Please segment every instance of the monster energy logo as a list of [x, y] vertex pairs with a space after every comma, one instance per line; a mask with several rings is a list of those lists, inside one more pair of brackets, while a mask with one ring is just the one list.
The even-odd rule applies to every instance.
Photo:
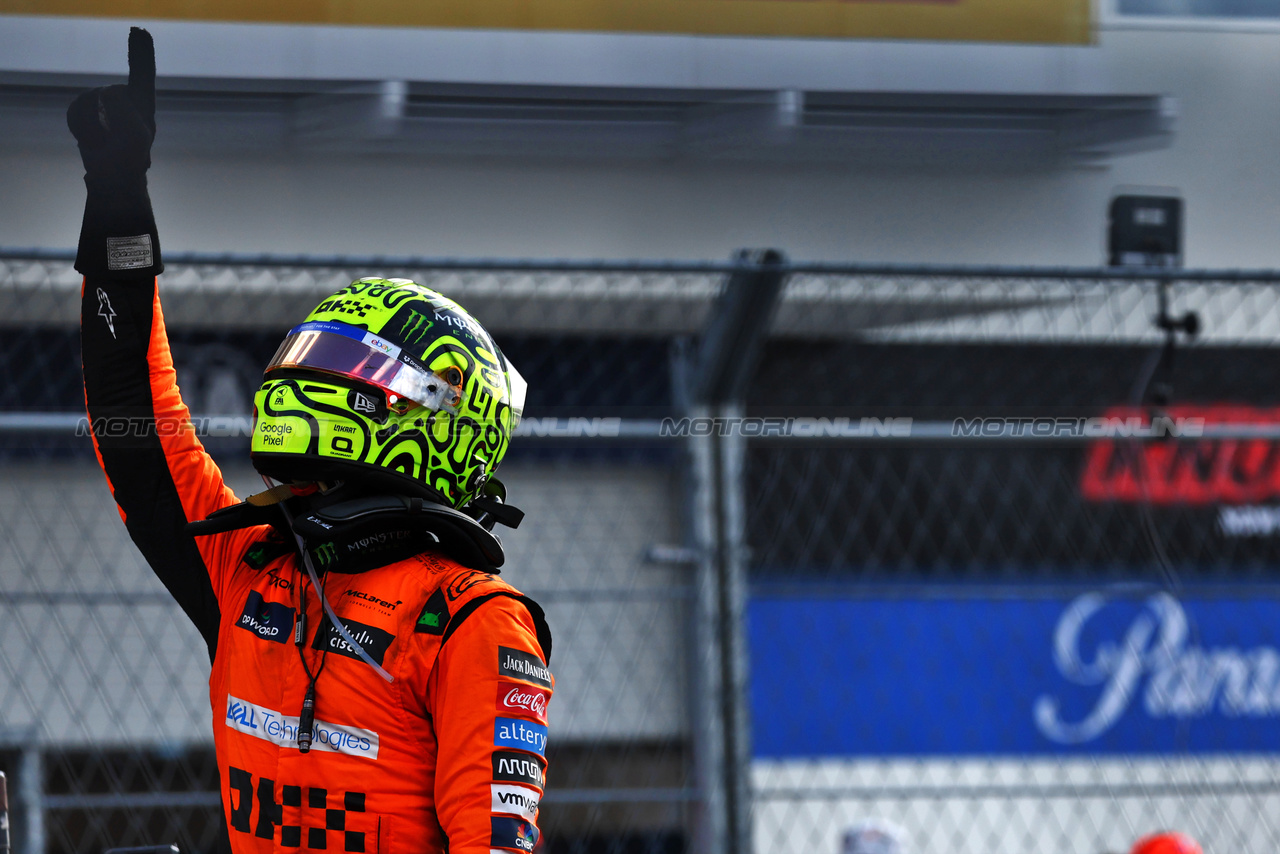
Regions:
[[327, 565], [336, 559], [336, 551], [334, 543], [330, 542], [319, 545], [314, 551], [322, 566]]
[[402, 324], [399, 334], [402, 344], [406, 346], [419, 343], [428, 330], [432, 327], [433, 323], [427, 316], [415, 310], [410, 310], [408, 316]]

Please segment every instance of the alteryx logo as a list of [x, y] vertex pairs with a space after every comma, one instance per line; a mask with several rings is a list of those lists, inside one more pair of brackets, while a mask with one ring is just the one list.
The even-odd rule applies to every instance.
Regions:
[[548, 728], [525, 720], [498, 717], [495, 721], [494, 746], [512, 748], [545, 756]]

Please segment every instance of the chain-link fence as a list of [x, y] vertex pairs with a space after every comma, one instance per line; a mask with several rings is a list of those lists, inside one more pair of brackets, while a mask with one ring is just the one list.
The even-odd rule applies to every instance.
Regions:
[[[1272, 366], [1280, 366], [1280, 280], [1270, 275], [1208, 274], [1164, 281], [1098, 271], [930, 270], [791, 265], [744, 400], [708, 409], [691, 392], [700, 336], [718, 312], [725, 279], [743, 265], [173, 257], [160, 285], [184, 397], [209, 426], [209, 444], [239, 494], [256, 490], [243, 427], [260, 371], [287, 328], [322, 298], [360, 274], [402, 275], [438, 288], [471, 308], [531, 383], [526, 419], [502, 471], [526, 523], [506, 536], [509, 580], [543, 604], [555, 635], [551, 770], [540, 819], [548, 852], [839, 851], [850, 828], [896, 837], [905, 852], [1120, 852], [1140, 834], [1170, 826], [1199, 835], [1209, 851], [1274, 852], [1280, 840], [1280, 585], [1274, 585], [1280, 512], [1280, 422]], [[9, 774], [21, 853], [92, 852], [110, 846], [175, 841], [186, 851], [211, 851], [219, 802], [202, 644], [129, 543], [79, 422], [78, 279], [64, 254], [27, 252], [0, 257], [0, 519], [0, 768]], [[1204, 330], [1193, 343], [1160, 354], [1165, 335], [1153, 322], [1162, 288], [1175, 316], [1195, 310]]]

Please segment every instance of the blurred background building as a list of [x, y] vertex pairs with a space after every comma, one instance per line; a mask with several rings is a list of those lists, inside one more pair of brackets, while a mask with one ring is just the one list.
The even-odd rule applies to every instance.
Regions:
[[[1280, 588], [1276, 588], [1280, 277], [1267, 272], [1190, 275], [1165, 288], [1175, 312], [1197, 311], [1204, 333], [1170, 363], [1155, 363], [1157, 285], [1104, 270], [1107, 203], [1121, 190], [1182, 196], [1187, 268], [1278, 268], [1280, 9], [1262, 0], [995, 0], [878, 4], [744, 0], [559, 3], [292, 5], [287, 16], [245, 5], [0, 3], [0, 766], [10, 777], [21, 854], [97, 851], [112, 844], [179, 841], [185, 850], [209, 851], [218, 805], [202, 645], [129, 544], [77, 421], [80, 396], [73, 247], [83, 200], [80, 162], [62, 116], [75, 92], [122, 77], [128, 24], [154, 33], [160, 79], [151, 192], [169, 265], [161, 285], [184, 393], [197, 415], [218, 416], [209, 441], [240, 493], [255, 487], [236, 425], [281, 334], [317, 301], [359, 274], [409, 275], [462, 301], [492, 330], [531, 385], [528, 423], [504, 469], [512, 498], [530, 517], [508, 537], [511, 580], [546, 605], [555, 633], [552, 775], [542, 817], [549, 852], [837, 852], [850, 825], [872, 818], [902, 829], [904, 851], [949, 853], [1112, 852], [1161, 827], [1188, 830], [1211, 852], [1274, 852], [1280, 844]], [[1070, 427], [1071, 419], [1155, 416], [1198, 422], [1201, 431], [1156, 441]], [[782, 249], [795, 265], [762, 265], [741, 247]], [[759, 419], [738, 430], [702, 429], [744, 415]]]
[[[739, 246], [779, 245], [798, 258], [994, 264], [1092, 264], [1103, 258], [1100, 218], [1115, 187], [1123, 185], [1175, 186], [1190, 200], [1186, 239], [1188, 266], [1274, 266], [1271, 212], [1276, 199], [1276, 18], [1239, 18], [1228, 2], [1198, 4], [1190, 17], [1171, 17], [1138, 0], [1092, 11], [1084, 0], [1029, 3], [970, 0], [944, 7], [804, 4], [829, 18], [825, 31], [839, 35], [839, 12], [875, 14], [861, 32], [904, 36], [896, 39], [752, 38], [733, 36], [740, 0], [707, 0], [705, 21], [678, 15], [680, 4], [656, 4], [652, 26], [707, 34], [526, 30], [512, 12], [501, 30], [331, 25], [321, 14], [280, 22], [145, 20], [156, 34], [164, 124], [156, 144], [153, 196], [169, 250], [441, 256], [722, 258]], [[61, 119], [69, 94], [124, 71], [117, 43], [122, 18], [86, 18], [69, 2], [5, 3], [6, 14], [0, 33], [4, 243], [11, 246], [67, 246], [76, 237], [81, 191], [75, 149]], [[387, 1], [371, 10], [407, 17], [414, 6]], [[182, 12], [182, 4], [157, 3], [137, 8]], [[781, 7], [780, 29], [796, 6], [758, 2]], [[605, 16], [625, 27], [637, 13]]]

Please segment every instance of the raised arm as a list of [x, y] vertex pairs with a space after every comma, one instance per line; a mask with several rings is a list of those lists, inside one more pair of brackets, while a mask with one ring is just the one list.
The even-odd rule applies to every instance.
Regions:
[[98, 456], [130, 535], [148, 562], [204, 636], [212, 658], [216, 646], [219, 620], [218, 590], [222, 567], [234, 564], [247, 541], [247, 532], [197, 540], [184, 532], [184, 525], [236, 500], [195, 435], [177, 387], [154, 277], [164, 269], [146, 178], [155, 131], [155, 60], [152, 39], [144, 29], [132, 28], [129, 38], [129, 82], [82, 93], [68, 109], [68, 124], [79, 145], [86, 172], [87, 199], [75, 268], [84, 275], [81, 312], [81, 335], [86, 403]]

